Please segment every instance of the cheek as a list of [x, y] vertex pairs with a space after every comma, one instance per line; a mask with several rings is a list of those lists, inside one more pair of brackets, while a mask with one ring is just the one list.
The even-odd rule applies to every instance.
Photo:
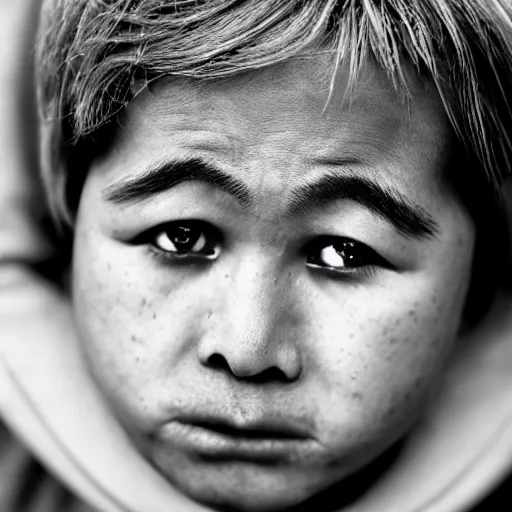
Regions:
[[429, 396], [457, 336], [469, 275], [469, 268], [448, 284], [443, 286], [443, 279], [417, 279], [410, 283], [377, 290], [356, 289], [345, 307], [335, 312], [335, 306], [321, 308], [328, 313], [315, 315], [319, 319], [318, 342], [312, 358], [318, 378], [314, 396], [323, 397], [321, 418], [326, 442], [342, 448], [347, 442], [371, 446], [377, 441], [379, 448], [383, 446], [383, 438], [391, 442], [401, 436], [418, 416]]
[[165, 400], [169, 377], [173, 372], [172, 366], [187, 358], [186, 353], [193, 348], [192, 340], [197, 337], [202, 324], [198, 319], [207, 316], [207, 306], [197, 302], [198, 294], [189, 286], [185, 289], [183, 276], [178, 272], [175, 277], [166, 275], [165, 287], [155, 274], [149, 270], [150, 260], [140, 250], [102, 237], [91, 231], [79, 230], [76, 237], [73, 262], [73, 307], [85, 354], [95, 377], [120, 413], [125, 413], [143, 423], [148, 422], [158, 415], [161, 400]]

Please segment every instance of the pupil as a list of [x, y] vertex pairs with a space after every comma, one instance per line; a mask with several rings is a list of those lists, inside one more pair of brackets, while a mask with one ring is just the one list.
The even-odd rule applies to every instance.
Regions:
[[183, 227], [185, 226], [179, 226], [172, 239], [175, 245], [178, 246], [182, 250], [186, 250], [193, 246], [197, 240], [199, 236], [199, 234], [194, 235], [191, 228]]
[[357, 260], [356, 256], [352, 251], [356, 243], [352, 242], [343, 242], [340, 248], [336, 249], [336, 251], [344, 260], [348, 262], [349, 261], [352, 263]]

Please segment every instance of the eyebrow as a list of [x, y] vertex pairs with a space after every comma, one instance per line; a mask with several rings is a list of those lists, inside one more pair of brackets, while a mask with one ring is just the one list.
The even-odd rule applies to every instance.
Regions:
[[244, 183], [200, 158], [192, 158], [183, 160], [167, 161], [160, 163], [149, 169], [139, 176], [123, 180], [108, 187], [103, 194], [106, 200], [117, 205], [125, 205], [139, 203], [155, 195], [166, 191], [186, 181], [200, 181], [208, 183], [224, 191], [235, 198], [245, 209], [249, 208], [252, 202], [250, 189]]
[[440, 230], [440, 226], [424, 208], [407, 200], [401, 193], [389, 187], [380, 185], [373, 180], [351, 174], [336, 174], [332, 173], [323, 176], [318, 180], [312, 183], [304, 185], [293, 192], [289, 210], [289, 214], [296, 215], [313, 208], [338, 200], [352, 200], [364, 206], [394, 225], [398, 231], [409, 237], [420, 238], [430, 238], [436, 236]]
[[[420, 238], [428, 238], [436, 235], [440, 229], [438, 223], [421, 207], [409, 201], [399, 192], [389, 187], [383, 186], [371, 179], [351, 174], [330, 173], [313, 182], [301, 186], [292, 193], [287, 215], [298, 215], [316, 207], [320, 207], [337, 200], [352, 200], [371, 210], [395, 226], [397, 230], [409, 237]], [[201, 181], [212, 185], [233, 196], [244, 209], [249, 209], [254, 203], [252, 194], [248, 186], [240, 180], [200, 158], [168, 161], [156, 165], [135, 178], [128, 178], [107, 187], [103, 193], [104, 197], [107, 201], [117, 205], [136, 204], [187, 181]]]

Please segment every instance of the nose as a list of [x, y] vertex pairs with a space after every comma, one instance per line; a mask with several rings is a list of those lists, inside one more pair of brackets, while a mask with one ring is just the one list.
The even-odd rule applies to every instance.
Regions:
[[212, 324], [199, 342], [198, 349], [199, 361], [205, 366], [226, 372], [239, 379], [262, 382], [278, 380], [288, 382], [296, 380], [302, 371], [302, 365], [297, 326], [298, 322], [297, 313], [291, 302], [289, 282], [266, 272], [259, 272], [253, 269], [241, 268], [224, 289], [224, 293], [219, 302]]

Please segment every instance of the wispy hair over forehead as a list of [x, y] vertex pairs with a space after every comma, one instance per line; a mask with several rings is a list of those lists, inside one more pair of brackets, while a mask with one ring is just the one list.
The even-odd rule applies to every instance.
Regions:
[[[349, 67], [352, 85], [356, 82], [363, 65], [370, 57], [384, 70], [397, 89], [406, 90], [405, 66], [412, 67], [421, 77], [434, 83], [444, 103], [446, 111], [463, 145], [479, 162], [491, 185], [495, 186], [510, 167], [512, 115], [508, 97], [512, 87], [512, 1], [504, 0], [191, 0], [49, 0], [45, 3], [37, 53], [39, 102], [43, 116], [49, 123], [48, 143], [55, 149], [62, 134], [72, 145], [90, 135], [122, 111], [146, 83], [164, 75], [211, 80], [275, 64], [305, 53], [332, 52], [332, 74], [339, 63]], [[58, 189], [58, 166], [42, 161], [51, 194]]]

